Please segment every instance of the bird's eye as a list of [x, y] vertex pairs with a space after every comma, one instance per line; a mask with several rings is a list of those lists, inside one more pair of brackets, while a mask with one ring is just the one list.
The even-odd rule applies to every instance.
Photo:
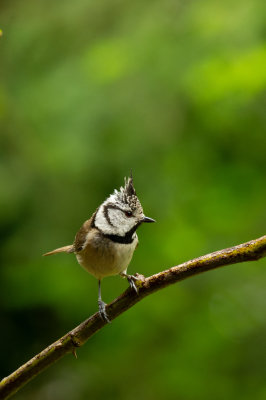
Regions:
[[132, 212], [130, 211], [125, 211], [125, 215], [128, 217], [131, 217], [132, 216]]

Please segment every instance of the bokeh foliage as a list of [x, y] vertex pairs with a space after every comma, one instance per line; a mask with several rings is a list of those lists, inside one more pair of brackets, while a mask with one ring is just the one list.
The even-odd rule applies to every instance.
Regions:
[[[0, 174], [1, 188], [0, 207], [1, 229], [0, 309], [1, 313], [1, 378], [97, 310], [97, 282], [79, 267], [72, 255], [43, 259], [40, 254], [55, 247], [71, 243], [76, 231], [108, 194], [123, 183], [123, 177], [133, 169], [137, 191], [147, 214], [157, 220], [157, 224], [141, 227], [139, 231], [140, 245], [128, 270], [148, 275], [202, 254], [246, 241], [265, 234], [266, 74], [266, 3], [260, 0], [138, 1], [48, 1], [16, 1], [0, 3], [0, 23], [3, 34], [0, 38]], [[59, 400], [112, 399], [165, 399], [169, 400], [248, 399], [262, 400], [266, 398], [265, 299], [266, 273], [264, 260], [226, 268], [199, 276], [157, 293], [139, 304], [91, 339], [78, 353], [78, 360], [66, 357], [16, 395], [17, 399]], [[103, 281], [103, 299], [110, 301], [128, 286], [118, 276]]]

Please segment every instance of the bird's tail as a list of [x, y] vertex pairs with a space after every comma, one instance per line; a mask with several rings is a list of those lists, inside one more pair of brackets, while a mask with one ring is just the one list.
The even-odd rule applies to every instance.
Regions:
[[65, 247], [58, 248], [52, 251], [48, 252], [44, 254], [43, 255], [43, 256], [47, 256], [63, 252], [70, 253], [74, 252], [74, 248], [73, 245], [69, 245], [67, 246], [63, 246]]

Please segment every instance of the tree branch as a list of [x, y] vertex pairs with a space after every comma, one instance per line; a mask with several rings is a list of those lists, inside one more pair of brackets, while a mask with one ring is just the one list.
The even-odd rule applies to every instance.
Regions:
[[[137, 275], [138, 279], [137, 284], [139, 291], [139, 295], [129, 288], [120, 296], [107, 306], [107, 312], [110, 320], [114, 319], [145, 297], [156, 291], [161, 289], [169, 285], [199, 273], [230, 264], [248, 261], [254, 261], [266, 256], [266, 234], [265, 236], [240, 245], [212, 253], [206, 255], [189, 261], [149, 277], [145, 279], [142, 275]], [[99, 313], [96, 313], [88, 319], [37, 355], [0, 382], [0, 399], [6, 399], [16, 392], [29, 381], [49, 366], [51, 365], [68, 353], [72, 353], [76, 356], [76, 348], [81, 346], [95, 333], [102, 328], [107, 323], [100, 318]]]

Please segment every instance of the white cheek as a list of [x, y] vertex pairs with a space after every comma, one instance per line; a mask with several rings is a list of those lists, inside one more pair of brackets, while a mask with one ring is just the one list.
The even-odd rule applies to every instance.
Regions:
[[95, 222], [95, 226], [101, 231], [106, 234], [116, 234], [116, 232], [114, 232], [114, 228], [107, 222], [105, 217], [104, 214], [103, 209], [101, 206], [96, 215]]
[[101, 206], [98, 211], [95, 220], [95, 226], [99, 229], [105, 234], [107, 234], [123, 236], [134, 227], [135, 223], [135, 219], [128, 217], [122, 212], [116, 209], [108, 208], [108, 215], [110, 223], [106, 220], [106, 216], [104, 214], [104, 208], [105, 207]]
[[121, 236], [127, 233], [134, 225], [134, 220], [135, 219], [126, 217], [124, 213], [122, 212], [117, 212], [117, 210], [114, 210], [110, 209], [109, 212], [109, 216], [110, 220], [113, 225], [112, 230], [116, 232], [116, 234], [121, 235]]

